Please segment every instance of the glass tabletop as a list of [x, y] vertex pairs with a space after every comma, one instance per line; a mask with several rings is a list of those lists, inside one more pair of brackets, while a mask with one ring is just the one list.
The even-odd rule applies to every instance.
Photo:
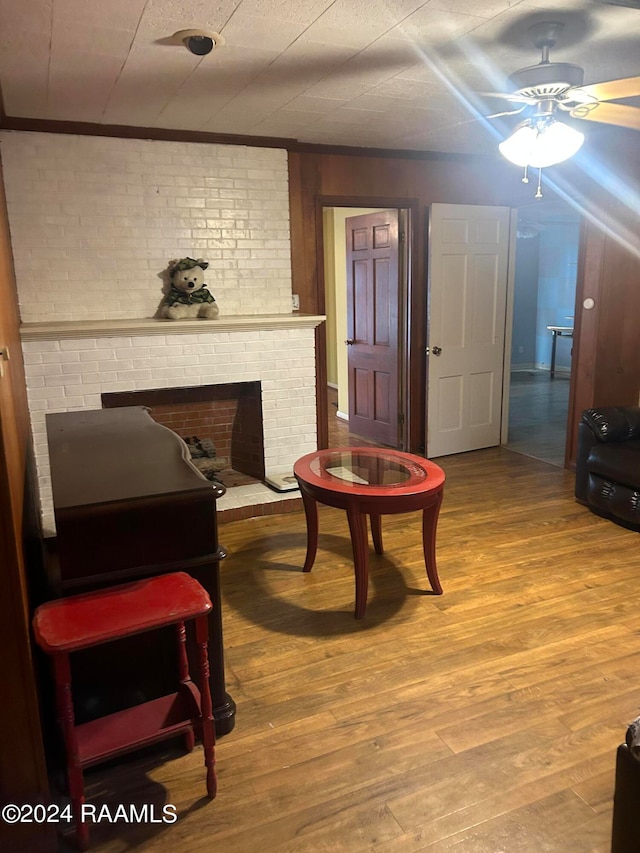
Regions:
[[346, 484], [352, 484], [367, 487], [400, 487], [411, 482], [416, 483], [427, 479], [427, 471], [418, 464], [405, 459], [391, 452], [371, 454], [361, 450], [353, 451], [344, 449], [330, 452], [311, 461], [310, 468], [315, 475], [321, 478], [334, 478]]

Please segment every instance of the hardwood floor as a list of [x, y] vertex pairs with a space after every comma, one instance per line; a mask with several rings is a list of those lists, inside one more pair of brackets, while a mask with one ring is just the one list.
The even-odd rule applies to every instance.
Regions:
[[566, 438], [569, 389], [569, 377], [556, 374], [555, 380], [550, 380], [548, 370], [531, 370], [529, 371], [515, 371], [511, 373], [509, 405], [509, 426], [507, 447], [514, 451], [563, 467], [564, 463]]
[[[551, 381], [547, 370], [512, 371], [510, 385], [508, 442], [506, 446], [515, 452], [541, 460], [560, 467], [564, 467], [569, 389], [569, 376], [558, 375]], [[362, 445], [367, 446], [375, 443], [350, 433], [347, 422], [335, 416], [337, 408], [337, 391], [328, 388], [328, 405], [329, 447]]]
[[443, 458], [447, 481], [438, 534], [438, 567], [445, 594], [430, 595], [422, 558], [419, 515], [383, 517], [384, 556], [371, 555], [369, 604], [364, 620], [353, 620], [354, 579], [346, 519], [340, 510], [320, 508], [320, 548], [312, 573], [302, 574], [306, 537], [302, 512], [222, 524], [219, 538], [230, 552], [222, 571], [227, 686], [238, 705], [236, 728], [218, 741], [218, 798], [207, 802], [201, 749], [183, 755], [179, 744], [85, 773], [90, 804], [175, 803], [179, 815], [176, 824], [99, 824], [91, 828], [92, 851], [99, 853], [139, 850], [151, 853], [319, 853], [326, 851], [393, 853], [606, 853], [609, 849], [615, 750], [640, 707], [638, 603], [639, 535], [597, 517], [573, 500], [573, 477], [568, 471], [498, 448]]

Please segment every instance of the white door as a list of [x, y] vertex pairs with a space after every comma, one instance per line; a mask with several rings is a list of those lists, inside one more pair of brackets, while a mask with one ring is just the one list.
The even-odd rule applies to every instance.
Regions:
[[493, 446], [500, 445], [510, 230], [510, 209], [505, 207], [435, 204], [430, 208], [429, 257], [429, 320], [427, 370], [428, 384], [426, 426], [427, 454], [430, 458]]

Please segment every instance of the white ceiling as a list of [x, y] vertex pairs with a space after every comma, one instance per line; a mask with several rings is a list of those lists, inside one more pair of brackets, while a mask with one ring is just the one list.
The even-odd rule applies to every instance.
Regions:
[[[593, 0], [339, 0], [0, 0], [0, 79], [6, 116], [296, 139], [308, 143], [405, 149], [475, 152], [495, 149], [493, 136], [469, 109], [476, 90], [504, 90], [506, 76], [519, 68], [537, 63], [540, 57], [526, 29], [540, 19], [564, 21], [566, 27], [550, 58], [583, 65], [586, 83], [640, 74], [640, 10]], [[225, 43], [208, 56], [193, 56], [182, 43], [168, 44], [176, 30], [203, 27], [221, 33]], [[483, 110], [510, 109], [505, 102], [493, 99]]]

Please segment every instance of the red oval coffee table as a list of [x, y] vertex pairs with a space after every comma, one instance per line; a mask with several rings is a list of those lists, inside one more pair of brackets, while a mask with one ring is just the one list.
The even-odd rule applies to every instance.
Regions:
[[363, 618], [366, 609], [368, 588], [368, 549], [366, 515], [370, 516], [374, 548], [377, 554], [382, 554], [381, 515], [404, 513], [417, 510], [423, 510], [423, 547], [427, 575], [434, 593], [442, 595], [442, 588], [437, 574], [435, 549], [436, 527], [444, 489], [445, 473], [438, 465], [421, 457], [395, 450], [366, 447], [321, 450], [305, 455], [294, 464], [294, 474], [301, 490], [307, 525], [307, 551], [303, 571], [310, 572], [315, 559], [318, 542], [318, 519], [317, 502], [346, 510], [351, 537], [354, 560], [356, 594], [355, 619]]

